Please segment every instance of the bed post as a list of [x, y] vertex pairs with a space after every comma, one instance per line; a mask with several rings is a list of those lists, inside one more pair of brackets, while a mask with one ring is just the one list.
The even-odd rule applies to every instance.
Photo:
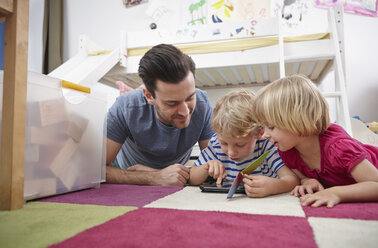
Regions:
[[[344, 12], [341, 7], [329, 9], [329, 22], [331, 29], [331, 40], [333, 44], [334, 50], [335, 81], [335, 90], [339, 92], [338, 96], [336, 100], [337, 108], [337, 118], [340, 123], [348, 133], [352, 136], [352, 132], [350, 116], [348, 105], [347, 97], [345, 80], [345, 76], [342, 57], [343, 52], [340, 48], [340, 40], [338, 34], [338, 30], [342, 30], [342, 22], [339, 18], [340, 18], [340, 13]], [[337, 27], [337, 23], [339, 23], [339, 28]]]
[[14, 0], [12, 1], [0, 1], [0, 17], [5, 17], [5, 34], [3, 88], [3, 94], [1, 138], [0, 185], [0, 210], [13, 210], [22, 208], [24, 203], [24, 163], [25, 143], [26, 121], [27, 78], [28, 46], [29, 0]]
[[285, 76], [285, 66], [284, 49], [284, 44], [282, 32], [282, 20], [280, 16], [277, 17], [278, 25], [278, 39], [279, 57], [279, 69], [280, 73], [279, 74], [280, 78], [286, 77]]
[[[341, 6], [335, 6], [334, 8], [334, 12], [336, 25], [336, 29], [338, 40], [338, 44], [341, 57], [342, 65], [344, 69], [345, 67], [345, 57], [344, 38], [344, 31], [343, 12], [344, 14], [343, 7]], [[345, 77], [346, 77], [345, 70], [343, 70], [344, 76]]]

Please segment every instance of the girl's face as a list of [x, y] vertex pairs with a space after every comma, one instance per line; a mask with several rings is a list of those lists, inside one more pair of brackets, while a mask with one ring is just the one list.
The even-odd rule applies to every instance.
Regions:
[[264, 125], [264, 134], [263, 136], [268, 139], [281, 151], [287, 151], [291, 149], [297, 145], [299, 141], [299, 136], [288, 131], [288, 130], [272, 126], [273, 125], [266, 124], [268, 125]]
[[237, 138], [221, 136], [222, 135], [217, 134], [221, 147], [222, 151], [229, 156], [231, 160], [238, 162], [242, 161], [246, 158], [252, 153], [253, 153], [255, 147], [256, 141], [256, 140], [260, 137], [254, 134], [250, 134], [244, 137]]

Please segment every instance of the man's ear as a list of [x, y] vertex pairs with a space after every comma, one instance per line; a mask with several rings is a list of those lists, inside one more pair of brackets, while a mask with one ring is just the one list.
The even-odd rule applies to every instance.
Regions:
[[149, 91], [145, 88], [143, 88], [143, 92], [145, 96], [145, 97], [149, 104], [154, 105], [154, 99]]

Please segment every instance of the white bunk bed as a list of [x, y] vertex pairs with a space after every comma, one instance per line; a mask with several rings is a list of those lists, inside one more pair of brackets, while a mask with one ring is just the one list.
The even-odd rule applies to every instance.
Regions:
[[[120, 49], [106, 55], [92, 56], [99, 60], [105, 61], [100, 67], [112, 68], [102, 76], [97, 74], [97, 81], [112, 85], [118, 80], [122, 81], [134, 88], [138, 87], [142, 82], [137, 73], [140, 59], [148, 49], [155, 45], [162, 43], [173, 44], [192, 57], [196, 64], [196, 86], [205, 90], [209, 89], [231, 87], [244, 87], [263, 86], [281, 77], [298, 73], [306, 75], [316, 83], [320, 85], [327, 73], [334, 70], [334, 85], [331, 92], [323, 92], [326, 97], [335, 98], [335, 122], [343, 126], [348, 133], [352, 133], [345, 86], [345, 75], [343, 69], [343, 12], [342, 8], [329, 9], [328, 18], [328, 32], [297, 36], [283, 37], [280, 26], [280, 18], [271, 18], [235, 23], [223, 23], [171, 30], [152, 30], [137, 32], [131, 32], [121, 35]], [[50, 75], [79, 83], [83, 81], [72, 79], [64, 68], [59, 68]], [[72, 61], [71, 65], [65, 66], [84, 71]], [[80, 73], [88, 78], [90, 73]]]
[[335, 98], [335, 112], [336, 122], [341, 125], [351, 134], [351, 128], [350, 117], [347, 103], [343, 65], [343, 60], [341, 55], [343, 40], [342, 30], [343, 12], [341, 8], [329, 9], [328, 20], [328, 33], [321, 33], [288, 37], [283, 37], [280, 27], [280, 18], [272, 18], [236, 23], [223, 23], [176, 30], [153, 30], [129, 33], [121, 44], [121, 63], [126, 69], [123, 80], [131, 86], [137, 86], [142, 83], [137, 73], [139, 61], [145, 52], [154, 45], [161, 43], [168, 43], [173, 44], [192, 57], [196, 64], [196, 87], [204, 89], [231, 87], [239, 87], [262, 86], [281, 77], [298, 73], [306, 75], [314, 82], [320, 84], [327, 73], [334, 69], [334, 90], [330, 92], [324, 92], [324, 96]]

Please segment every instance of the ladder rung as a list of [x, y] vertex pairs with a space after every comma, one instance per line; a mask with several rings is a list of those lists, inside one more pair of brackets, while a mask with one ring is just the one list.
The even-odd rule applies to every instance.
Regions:
[[340, 97], [341, 96], [341, 92], [337, 91], [338, 92], [324, 92], [323, 95], [325, 97]]

